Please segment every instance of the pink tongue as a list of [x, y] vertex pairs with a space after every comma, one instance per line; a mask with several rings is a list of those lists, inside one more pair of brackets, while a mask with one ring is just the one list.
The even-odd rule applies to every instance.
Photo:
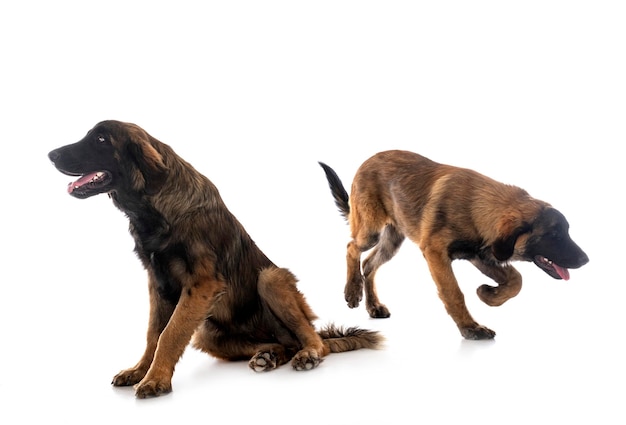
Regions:
[[560, 277], [564, 280], [569, 280], [570, 276], [568, 269], [561, 267], [553, 263], [552, 265]]
[[70, 194], [76, 189], [85, 184], [91, 181], [95, 178], [97, 173], [92, 173], [82, 176], [81, 178], [74, 182], [69, 184], [67, 190]]

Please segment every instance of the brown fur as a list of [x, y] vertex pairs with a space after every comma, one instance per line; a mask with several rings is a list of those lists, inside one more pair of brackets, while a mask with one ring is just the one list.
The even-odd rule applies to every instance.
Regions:
[[160, 142], [136, 125], [114, 121], [105, 121], [98, 124], [79, 142], [53, 150], [48, 155], [60, 172], [80, 178], [69, 186], [68, 193], [80, 199], [107, 192], [115, 205], [128, 216], [137, 254], [148, 274], [150, 302], [150, 311], [145, 352], [136, 365], [117, 374], [112, 383], [116, 386], [136, 385], [136, 395], [142, 398], [170, 392], [175, 365], [192, 339], [194, 346], [218, 358], [229, 360], [249, 359], [249, 367], [256, 371], [268, 371], [290, 361], [294, 370], [314, 369], [330, 352], [379, 347], [382, 337], [376, 332], [353, 328], [344, 329], [331, 325], [317, 332], [313, 325], [315, 315], [296, 286], [297, 280], [289, 270], [277, 267], [264, 255], [223, 202], [216, 187], [210, 181], [177, 155], [168, 145]]
[[[390, 317], [389, 309], [377, 299], [374, 277], [379, 267], [393, 257], [406, 237], [419, 246], [426, 260], [442, 301], [464, 337], [470, 339], [487, 339], [495, 337], [495, 332], [477, 323], [469, 313], [451, 266], [454, 259], [467, 259], [483, 273], [495, 281], [497, 286], [482, 285], [476, 290], [481, 300], [491, 306], [497, 306], [520, 293], [523, 279], [510, 261], [532, 261], [555, 279], [569, 279], [567, 268], [578, 268], [588, 262], [586, 254], [570, 239], [568, 232], [569, 225], [562, 214], [545, 202], [532, 198], [524, 189], [500, 183], [472, 170], [437, 163], [415, 153], [395, 150], [378, 153], [363, 163], [356, 174], [349, 197], [335, 171], [322, 162], [336, 204], [350, 225], [352, 239], [347, 248], [347, 282], [345, 288], [345, 298], [351, 308], [358, 307], [365, 290], [366, 308], [372, 318]], [[361, 263], [361, 253], [371, 249], [370, 255]]]

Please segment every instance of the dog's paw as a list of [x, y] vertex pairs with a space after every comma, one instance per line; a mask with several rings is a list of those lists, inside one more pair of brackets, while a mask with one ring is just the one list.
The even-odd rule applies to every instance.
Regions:
[[248, 364], [250, 368], [256, 372], [264, 372], [276, 369], [278, 367], [278, 363], [276, 354], [272, 352], [265, 351], [258, 353], [250, 360]]
[[383, 304], [375, 304], [377, 305], [369, 306], [367, 308], [368, 314], [373, 318], [389, 318], [390, 316], [390, 312], [387, 307]]
[[495, 331], [481, 325], [475, 325], [477, 326], [470, 327], [460, 328], [460, 332], [465, 339], [472, 340], [480, 340], [493, 339], [496, 335]]
[[171, 380], [145, 379], [135, 386], [135, 393], [136, 397], [141, 399], [160, 396], [161, 395], [166, 394], [172, 391]]
[[358, 307], [362, 299], [362, 295], [356, 296], [350, 296], [346, 295], [345, 299], [349, 308], [353, 309]]
[[360, 303], [361, 300], [360, 299], [356, 300], [346, 299], [347, 304], [349, 308], [353, 309], [358, 307]]
[[517, 292], [513, 294], [507, 293], [509, 292], [505, 290], [509, 287], [496, 287], [484, 284], [477, 288], [477, 294], [480, 299], [486, 304], [490, 306], [499, 306], [517, 294]]
[[298, 352], [293, 358], [291, 363], [293, 368], [298, 371], [304, 371], [313, 369], [317, 367], [323, 360], [323, 359], [316, 350], [311, 349], [309, 350], [305, 349]]
[[114, 376], [112, 381], [112, 385], [117, 386], [130, 386], [134, 385], [138, 383], [142, 380], [146, 373], [146, 371], [141, 369], [131, 368], [132, 369], [127, 369], [120, 372]]
[[356, 282], [352, 281], [347, 283], [344, 289], [344, 296], [347, 303], [350, 308], [354, 308], [358, 307], [363, 297], [363, 284], [360, 280]]

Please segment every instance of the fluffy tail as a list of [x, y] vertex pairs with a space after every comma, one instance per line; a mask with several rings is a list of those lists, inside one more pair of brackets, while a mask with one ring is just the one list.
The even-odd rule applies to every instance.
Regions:
[[326, 164], [319, 162], [319, 164], [323, 169], [326, 175], [335, 203], [343, 217], [348, 220], [350, 210], [349, 201], [349, 196], [344, 187], [340, 179], [334, 170]]
[[331, 324], [321, 329], [318, 333], [322, 338], [325, 345], [329, 348], [331, 353], [337, 353], [356, 350], [364, 348], [375, 349], [381, 348], [384, 341], [384, 337], [379, 332], [352, 327], [345, 329]]

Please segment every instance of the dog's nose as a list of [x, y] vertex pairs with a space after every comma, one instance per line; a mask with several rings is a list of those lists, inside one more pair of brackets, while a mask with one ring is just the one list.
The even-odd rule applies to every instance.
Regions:
[[579, 263], [582, 265], [580, 266], [587, 264], [589, 261], [589, 259], [586, 253], [582, 252], [582, 254], [579, 260]]
[[48, 156], [51, 161], [54, 162], [58, 159], [60, 155], [58, 151], [56, 150], [52, 150], [54, 151], [49, 152]]

